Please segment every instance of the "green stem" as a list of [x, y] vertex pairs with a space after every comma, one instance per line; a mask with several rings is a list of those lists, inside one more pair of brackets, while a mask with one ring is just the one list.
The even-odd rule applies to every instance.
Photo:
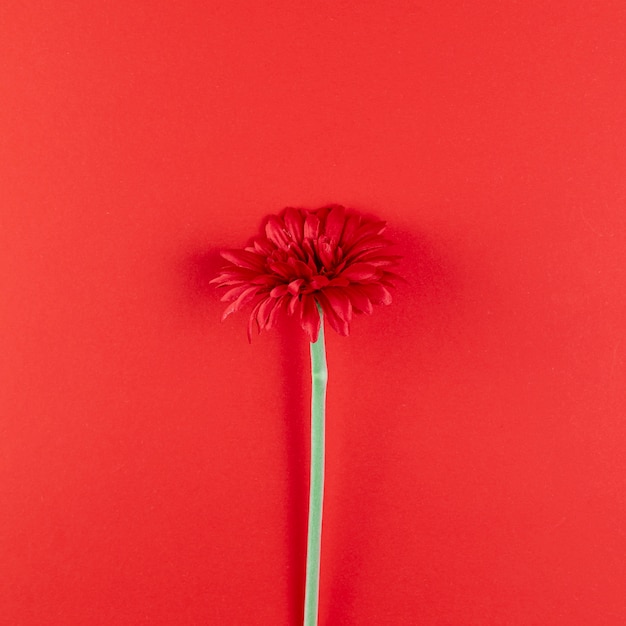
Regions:
[[321, 542], [324, 477], [325, 403], [328, 374], [324, 338], [324, 322], [322, 308], [317, 305], [321, 320], [321, 326], [317, 341], [310, 344], [312, 383], [311, 412], [311, 440], [310, 485], [306, 571], [304, 626], [317, 626], [319, 589]]

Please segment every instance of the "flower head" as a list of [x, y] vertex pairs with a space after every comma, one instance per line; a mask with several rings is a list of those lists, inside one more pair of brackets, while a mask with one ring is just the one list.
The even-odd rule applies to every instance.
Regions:
[[371, 314], [374, 304], [389, 304], [392, 298], [389, 290], [396, 275], [391, 270], [398, 257], [389, 253], [390, 242], [382, 236], [386, 223], [372, 220], [336, 204], [316, 210], [286, 208], [280, 214], [266, 218], [264, 233], [252, 239], [244, 249], [223, 251], [220, 255], [229, 263], [211, 282], [226, 290], [221, 299], [230, 303], [224, 312], [222, 320], [245, 305], [252, 306], [248, 328], [249, 341], [255, 324], [259, 330], [272, 328], [281, 314], [297, 315], [302, 327], [312, 342], [317, 340], [320, 326], [319, 304], [331, 328], [347, 337], [354, 312]]

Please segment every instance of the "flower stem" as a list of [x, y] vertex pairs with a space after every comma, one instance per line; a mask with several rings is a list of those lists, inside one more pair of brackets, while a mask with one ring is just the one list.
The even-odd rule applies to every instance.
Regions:
[[312, 383], [311, 410], [311, 445], [309, 506], [304, 621], [304, 626], [317, 626], [318, 614], [320, 565], [324, 478], [325, 436], [325, 400], [328, 375], [324, 336], [324, 322], [322, 308], [317, 305], [321, 320], [321, 326], [317, 341], [310, 344]]

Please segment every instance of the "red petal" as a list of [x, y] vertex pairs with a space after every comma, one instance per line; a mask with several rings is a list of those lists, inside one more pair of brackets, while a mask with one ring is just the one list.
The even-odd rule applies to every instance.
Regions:
[[250, 283], [253, 284], [265, 286], [271, 286], [275, 285], [278, 279], [274, 276], [270, 274], [261, 274], [249, 280]]
[[292, 242], [289, 245], [288, 251], [291, 258], [297, 259], [306, 262], [307, 260], [307, 256], [303, 250], [300, 244]]
[[253, 299], [257, 292], [257, 287], [253, 286], [243, 291], [239, 297], [227, 307], [222, 316], [222, 322], [231, 314], [239, 309], [243, 305]]
[[216, 284], [218, 287], [221, 286], [238, 283], [241, 282], [241, 278], [237, 277], [234, 273], [228, 274], [222, 273], [209, 281], [209, 284]]
[[281, 248], [286, 249], [291, 241], [287, 231], [283, 222], [278, 216], [269, 216], [265, 226], [265, 231], [268, 239]]
[[263, 300], [259, 308], [257, 315], [257, 319], [260, 329], [264, 329], [266, 326], [269, 319], [270, 313], [277, 303], [277, 300], [273, 298], [268, 298]]
[[[315, 290], [320, 289], [329, 285], [329, 280], [326, 276], [320, 275], [315, 275], [311, 280], [309, 284], [310, 288]], [[345, 282], [348, 284], [348, 281]]]
[[[242, 281], [239, 277], [238, 279], [224, 280], [220, 280], [219, 284], [216, 285], [217, 288], [221, 288], [235, 285], [239, 285], [243, 283], [247, 283], [247, 281]], [[212, 283], [217, 283], [218, 281], [214, 279], [208, 282]]]
[[250, 269], [233, 266], [232, 265], [227, 268], [222, 269], [218, 276], [210, 281], [211, 283], [215, 282], [216, 283], [226, 279], [230, 279], [232, 278], [246, 281], [254, 277], [259, 275], [258, 269]]
[[379, 251], [384, 248], [387, 248], [392, 245], [389, 241], [378, 236], [373, 236], [356, 241], [351, 248], [347, 248], [345, 259], [353, 261], [362, 259], [359, 258], [366, 253], [373, 250]]
[[313, 275], [313, 272], [309, 266], [305, 263], [297, 259], [293, 258], [288, 262], [293, 269], [298, 277], [301, 277], [307, 279], [311, 279]]
[[346, 287], [350, 285], [350, 281], [346, 278], [340, 276], [332, 279], [328, 284], [329, 287]]
[[320, 225], [320, 221], [318, 217], [313, 213], [309, 212], [306, 216], [304, 227], [304, 238], [317, 239], [319, 235]]
[[244, 250], [227, 250], [219, 252], [221, 256], [235, 265], [241, 267], [256, 270], [263, 270], [264, 264], [264, 257], [252, 252]]
[[326, 270], [330, 270], [334, 265], [334, 261], [333, 248], [329, 243], [325, 243], [319, 242], [317, 247], [318, 249], [318, 255], [323, 265]]
[[304, 235], [304, 216], [302, 211], [294, 208], [289, 207], [285, 209], [281, 215], [282, 215], [287, 230], [291, 233], [292, 237], [295, 242], [301, 242]]
[[344, 248], [351, 246], [354, 242], [354, 236], [361, 222], [361, 217], [357, 214], [352, 214], [346, 218], [341, 239], [339, 244]]
[[322, 292], [327, 299], [329, 303], [340, 319], [345, 322], [349, 322], [352, 318], [352, 305], [350, 300], [342, 288], [326, 288]]
[[357, 230], [354, 235], [355, 240], [361, 239], [367, 237], [375, 235], [379, 235], [385, 230], [386, 226], [386, 222], [382, 221], [369, 221], [369, 220], [362, 223]]
[[275, 298], [278, 298], [284, 296], [288, 291], [288, 285], [286, 284], [280, 284], [273, 289], [271, 290], [270, 295]]
[[300, 304], [300, 300], [298, 296], [292, 296], [289, 302], [288, 309], [289, 314], [292, 315], [294, 314], [297, 308]]
[[249, 318], [247, 333], [249, 343], [251, 343], [253, 325], [256, 323], [257, 327], [257, 332], [261, 333], [260, 332], [260, 327], [258, 323], [257, 316], [258, 311], [264, 300], [262, 300], [257, 303], [253, 309]]
[[300, 320], [301, 326], [307, 334], [311, 342], [317, 341], [321, 324], [321, 319], [313, 296], [303, 296], [302, 298], [300, 312]]
[[279, 298], [275, 306], [270, 313], [269, 319], [266, 325], [266, 328], [269, 329], [273, 327], [276, 323], [278, 314], [285, 311], [289, 302], [289, 297], [285, 296]]
[[220, 301], [224, 302], [231, 301], [236, 299], [244, 292], [252, 286], [248, 284], [242, 284], [240, 283], [235, 286], [229, 289], [221, 296]]
[[300, 291], [300, 287], [306, 282], [302, 279], [298, 279], [289, 283], [288, 288], [288, 290], [292, 295], [297, 296]]
[[287, 280], [291, 280], [294, 276], [295, 272], [293, 267], [294, 266], [282, 261], [269, 261], [268, 266], [272, 271], [283, 279]]
[[370, 284], [359, 285], [361, 291], [374, 303], [389, 305], [392, 301], [392, 297], [390, 292], [380, 283], [370, 283]]
[[320, 270], [317, 266], [316, 260], [317, 254], [311, 244], [311, 240], [305, 240], [303, 243], [302, 248], [306, 256], [306, 265], [310, 268], [312, 272], [316, 273]]
[[356, 286], [351, 286], [345, 289], [346, 294], [348, 295], [355, 311], [362, 313], [371, 314], [373, 311], [373, 307], [372, 303], [368, 297], [360, 288], [361, 287], [354, 285]]
[[316, 298], [317, 298], [331, 327], [339, 334], [345, 336], [349, 336], [349, 323], [341, 319], [335, 311], [325, 295], [324, 291], [316, 293]]
[[341, 277], [346, 278], [352, 281], [365, 281], [375, 279], [380, 276], [380, 272], [376, 267], [363, 263], [356, 263], [348, 266], [341, 272]]
[[331, 207], [326, 219], [325, 228], [325, 233], [336, 245], [340, 241], [345, 222], [345, 210], [343, 206], [336, 205]]
[[381, 285], [381, 289], [382, 293], [381, 302], [382, 304], [387, 305], [391, 304], [393, 300], [391, 292], [385, 287], [386, 286]]
[[275, 249], [275, 245], [266, 238], [264, 237], [258, 237], [253, 240], [252, 245], [255, 251], [266, 256], [270, 255]]
[[386, 282], [392, 281], [396, 281], [401, 282], [406, 284], [410, 283], [402, 276], [394, 272], [386, 271], [384, 271], [383, 278]]
[[384, 250], [378, 249], [369, 249], [358, 254], [358, 261], [381, 265], [392, 265], [402, 258], [400, 255], [386, 254]]

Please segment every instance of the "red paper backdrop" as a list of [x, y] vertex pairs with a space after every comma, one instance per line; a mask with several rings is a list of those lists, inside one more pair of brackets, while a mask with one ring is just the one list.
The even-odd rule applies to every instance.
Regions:
[[308, 345], [293, 325], [246, 343], [244, 314], [219, 322], [222, 306], [207, 283], [218, 266], [217, 249], [243, 245], [265, 215], [290, 205], [313, 208], [336, 201], [386, 218], [403, 254], [408, 285], [397, 289], [395, 303], [355, 322], [348, 340], [329, 333], [328, 457], [319, 624], [614, 626], [626, 624], [626, 118], [626, 14], [623, 1], [609, 2], [169, 2], [5, 1], [0, 6], [2, 59], [1, 214], [0, 622], [9, 626], [258, 625], [298, 624], [301, 620], [307, 492]]

